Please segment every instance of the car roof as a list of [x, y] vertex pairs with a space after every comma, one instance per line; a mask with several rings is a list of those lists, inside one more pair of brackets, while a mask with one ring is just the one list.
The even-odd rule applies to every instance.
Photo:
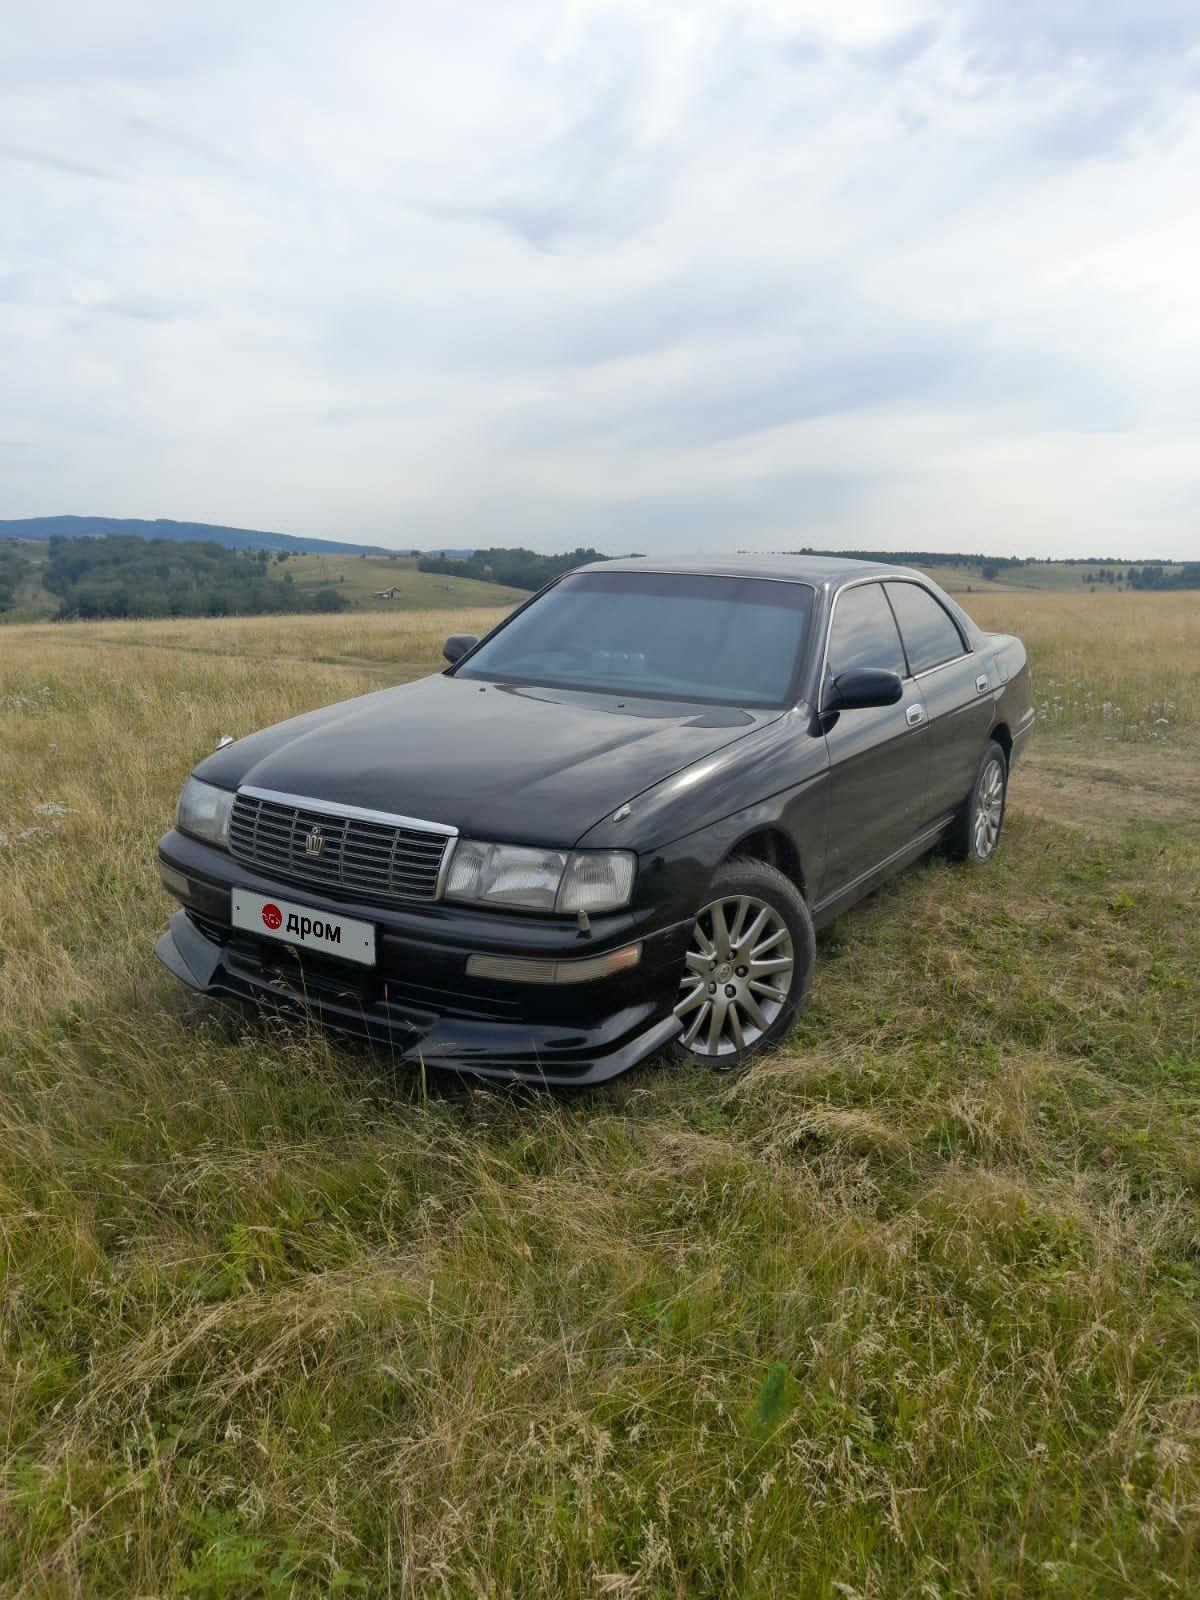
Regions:
[[712, 556], [687, 560], [666, 560], [648, 556], [626, 557], [590, 564], [574, 570], [581, 572], [643, 571], [661, 573], [761, 578], [809, 583], [818, 586], [836, 587], [843, 582], [857, 578], [901, 575], [926, 581], [924, 575], [909, 567], [843, 557], [800, 554], [738, 554], [727, 556]]

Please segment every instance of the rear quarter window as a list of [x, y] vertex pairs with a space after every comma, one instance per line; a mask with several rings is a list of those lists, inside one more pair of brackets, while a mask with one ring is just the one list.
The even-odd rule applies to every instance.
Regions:
[[931, 669], [964, 654], [967, 648], [957, 624], [936, 598], [917, 583], [893, 581], [886, 584], [886, 590], [896, 616], [911, 671], [914, 675]]

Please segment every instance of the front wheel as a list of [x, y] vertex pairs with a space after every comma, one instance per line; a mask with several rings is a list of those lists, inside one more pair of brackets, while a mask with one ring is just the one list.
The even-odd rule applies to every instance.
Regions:
[[739, 1066], [748, 1056], [770, 1047], [786, 1036], [809, 990], [815, 958], [815, 937], [808, 909], [796, 886], [777, 869], [760, 861], [734, 859], [724, 864], [714, 877], [710, 897], [694, 920], [675, 1011], [683, 1027], [673, 1046], [678, 1056], [725, 1071]]

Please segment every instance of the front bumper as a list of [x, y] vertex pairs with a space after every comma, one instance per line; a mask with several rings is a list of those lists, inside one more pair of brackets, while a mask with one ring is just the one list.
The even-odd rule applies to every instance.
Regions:
[[[667, 1044], [681, 1029], [672, 1011], [691, 922], [647, 927], [650, 913], [631, 910], [595, 918], [586, 935], [573, 922], [438, 903], [386, 908], [341, 899], [262, 877], [222, 852], [173, 831], [160, 842], [159, 856], [182, 903], [155, 947], [168, 969], [199, 993], [248, 1000], [273, 1010], [309, 1012], [327, 1027], [385, 1044], [401, 1060], [488, 1076], [553, 1084], [590, 1084], [610, 1079]], [[244, 933], [230, 926], [229, 897], [234, 886], [373, 922], [377, 929], [377, 967], [367, 969]], [[563, 986], [483, 980], [466, 974], [467, 957], [476, 953], [575, 961], [635, 942], [642, 942], [642, 960], [627, 972]]]

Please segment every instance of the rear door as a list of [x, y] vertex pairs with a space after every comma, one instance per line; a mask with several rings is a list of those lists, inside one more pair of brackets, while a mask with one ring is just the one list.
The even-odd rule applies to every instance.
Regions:
[[993, 697], [988, 662], [973, 652], [954, 618], [927, 588], [913, 580], [887, 580], [885, 587], [899, 626], [909, 670], [923, 706], [931, 733], [931, 758], [928, 788], [929, 824], [958, 807], [971, 789], [993, 713]]
[[822, 696], [827, 701], [833, 679], [850, 668], [869, 667], [896, 672], [904, 681], [904, 694], [897, 704], [886, 707], [842, 710], [827, 720], [826, 737], [830, 766], [830, 799], [826, 869], [821, 881], [820, 898], [829, 898], [903, 848], [918, 831], [928, 807], [926, 797], [929, 757], [929, 733], [914, 684], [910, 681], [895, 619], [880, 582], [872, 581], [845, 586], [835, 598], [828, 639]]

